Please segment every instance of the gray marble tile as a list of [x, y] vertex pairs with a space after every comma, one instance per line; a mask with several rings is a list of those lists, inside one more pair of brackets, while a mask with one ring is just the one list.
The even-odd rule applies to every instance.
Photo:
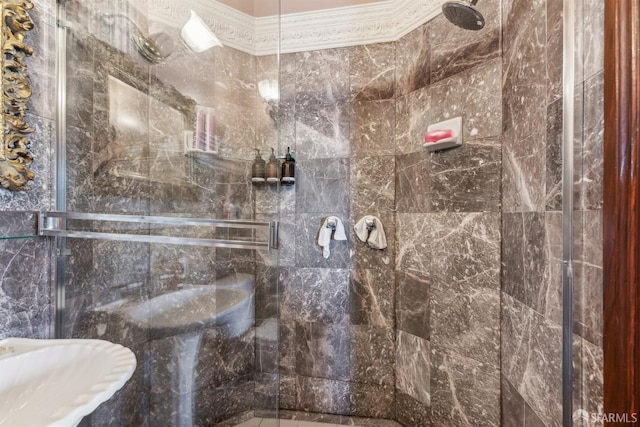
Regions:
[[349, 321], [350, 305], [350, 291], [349, 287], [350, 277], [349, 270], [321, 268], [298, 268], [294, 276], [282, 282], [281, 316], [284, 318], [307, 322], [344, 323]]
[[432, 182], [431, 166], [432, 168], [431, 155], [425, 151], [409, 154], [405, 154], [396, 156], [396, 208], [398, 212], [405, 213], [425, 213], [430, 212], [431, 204], [430, 193]]
[[431, 335], [430, 316], [430, 281], [424, 276], [396, 271], [396, 319], [397, 329], [411, 334], [429, 341]]
[[296, 326], [297, 322], [293, 319], [289, 319], [281, 316], [279, 323], [279, 361], [279, 372], [281, 376], [293, 375], [295, 373], [296, 361]]
[[[602, 347], [594, 345], [589, 342], [578, 337], [574, 336], [574, 407], [583, 409], [590, 413], [598, 413], [603, 406], [603, 371], [604, 367]], [[592, 425], [603, 425], [600, 423], [598, 424], [592, 423]]]
[[31, 238], [4, 241], [0, 241], [0, 287], [0, 335], [5, 337], [12, 336], [35, 338], [49, 338], [49, 330], [51, 326], [50, 309], [53, 302], [53, 297], [49, 284], [49, 271], [47, 261], [50, 255], [51, 246], [47, 239]]
[[396, 99], [396, 117], [395, 128], [396, 154], [404, 154], [413, 153], [418, 151], [423, 152], [424, 135], [434, 116], [432, 112], [432, 106], [434, 102], [432, 99], [430, 88], [427, 86], [409, 93]]
[[314, 103], [302, 105], [297, 105], [295, 122], [296, 160], [307, 161], [335, 158], [345, 158], [350, 156], [350, 119], [351, 105], [348, 101], [329, 104]]
[[562, 171], [563, 167], [562, 158], [562, 149], [563, 131], [562, 127], [563, 117], [562, 99], [558, 99], [549, 105], [547, 109], [546, 153], [546, 210], [551, 210], [555, 211], [562, 210]]
[[524, 427], [525, 423], [525, 403], [522, 397], [511, 383], [503, 376], [501, 376], [501, 425], [513, 427]]
[[430, 220], [432, 214], [407, 214], [403, 213], [397, 215], [397, 247], [396, 270], [417, 275], [424, 275], [431, 271], [432, 256], [429, 243], [431, 236]]
[[574, 270], [575, 274], [574, 281], [575, 285], [574, 314], [574, 332], [593, 344], [602, 346], [603, 320], [603, 272], [602, 249], [603, 245], [602, 238], [602, 211], [585, 211], [575, 217], [579, 232], [575, 239], [581, 239], [584, 251], [576, 256]]
[[531, 309], [523, 305], [518, 301], [503, 293], [502, 312], [502, 374], [511, 382], [534, 412], [546, 425], [553, 426], [560, 425], [561, 415], [561, 349], [562, 329], [559, 325], [544, 318]]
[[[350, 247], [349, 241], [352, 237], [351, 224], [345, 220], [346, 217], [337, 212], [329, 212], [322, 214], [312, 214], [302, 213], [296, 215], [296, 266], [302, 268], [331, 268], [336, 269], [348, 268], [350, 265], [349, 246]], [[332, 239], [330, 243], [330, 248], [331, 252], [329, 258], [325, 259], [321, 247], [317, 245], [317, 238], [319, 230], [327, 216], [337, 216], [343, 220], [347, 241], [337, 241]]]
[[298, 392], [297, 399], [297, 405], [300, 410], [311, 412], [330, 414], [341, 414], [348, 415], [353, 412], [350, 396], [350, 383], [346, 382], [329, 379], [298, 376], [297, 379]]
[[256, 319], [267, 319], [276, 316], [278, 312], [279, 296], [279, 284], [280, 268], [273, 266], [266, 266], [256, 265], [255, 305], [256, 312], [255, 315]]
[[496, 139], [502, 132], [502, 117], [501, 62], [498, 58], [441, 81], [429, 87], [431, 100], [430, 121], [422, 123], [422, 141], [428, 125], [460, 116], [463, 120], [462, 136], [464, 141], [492, 138]]
[[519, 141], [514, 138], [513, 132], [509, 131], [503, 135], [503, 143], [502, 164], [503, 168], [502, 183], [502, 204], [504, 212], [516, 212], [543, 211], [545, 206], [546, 159], [544, 142], [545, 131], [533, 134]]
[[350, 284], [350, 320], [353, 325], [369, 325], [379, 327], [394, 328], [395, 324], [394, 319], [394, 272], [389, 270], [359, 269], [351, 271]]
[[435, 347], [432, 352], [432, 371], [431, 384], [433, 419], [435, 425], [458, 426], [500, 426], [500, 370], [494, 367], [460, 355], [455, 352]]
[[498, 291], [500, 283], [500, 215], [493, 213], [448, 213], [428, 214], [428, 230], [426, 235], [417, 234], [410, 240], [415, 247], [422, 247], [426, 240], [429, 253], [432, 259], [430, 274], [432, 281], [432, 286], [437, 285], [443, 290], [448, 284], [459, 284], [463, 283], [475, 289], [485, 288]]
[[477, 9], [485, 18], [485, 27], [478, 31], [467, 31], [454, 25], [441, 15], [432, 20], [427, 27], [428, 34], [431, 47], [431, 84], [474, 67], [500, 56], [501, 14], [501, 2], [497, 0], [490, 0], [477, 5]]
[[349, 381], [351, 374], [349, 364], [352, 344], [352, 332], [350, 326], [343, 324], [324, 324], [312, 322], [297, 322], [296, 327], [296, 373], [307, 377], [324, 378], [334, 380]]
[[94, 39], [85, 35], [75, 32], [67, 32], [67, 115], [66, 119], [68, 125], [84, 129], [91, 129], [94, 97], [94, 79], [98, 78], [95, 73], [94, 60], [94, 50], [95, 46]]
[[546, 35], [546, 2], [539, 0], [532, 1], [518, 0], [513, 0], [506, 3], [503, 9], [504, 28], [503, 32], [504, 42], [503, 69], [505, 73], [503, 80], [503, 107], [504, 115], [503, 119], [504, 129], [508, 136], [515, 141], [520, 141], [532, 135], [542, 133], [544, 129], [544, 119], [547, 102], [546, 91], [546, 51], [545, 47]]
[[296, 53], [296, 99], [296, 103], [305, 108], [314, 104], [324, 104], [329, 105], [348, 100], [351, 95], [349, 87], [349, 48], [338, 48]]
[[350, 81], [351, 94], [354, 99], [361, 100], [367, 100], [390, 99], [394, 97], [395, 93], [395, 65], [396, 43], [376, 43], [367, 45], [355, 46], [349, 49]]
[[584, 78], [586, 80], [603, 70], [604, 66], [604, 3], [596, 0], [584, 0], [583, 10], [584, 21], [583, 25], [584, 49]]
[[[351, 371], [351, 381], [356, 383], [381, 386], [387, 386], [388, 392], [393, 389], [395, 382], [394, 370], [395, 360], [395, 331], [390, 328], [385, 328], [363, 325], [363, 326], [352, 326], [352, 340], [350, 360], [349, 363]], [[372, 416], [361, 412], [359, 415], [366, 416]]]
[[[364, 157], [351, 160], [350, 174], [351, 172], [350, 187], [351, 210], [353, 213], [374, 214], [382, 212], [386, 213], [393, 210], [395, 206], [395, 160], [393, 156], [379, 156], [375, 157]], [[356, 220], [360, 220], [359, 216]]]
[[431, 184], [430, 199], [431, 211], [462, 212], [499, 212], [501, 200], [500, 188], [501, 174], [501, 146], [493, 140], [489, 139], [468, 142], [460, 148], [432, 153], [430, 161]]
[[33, 236], [37, 236], [38, 218], [38, 213], [34, 211], [0, 211], [0, 238], [22, 237]]
[[394, 99], [382, 99], [384, 100], [360, 101], [353, 102], [350, 120], [350, 131], [351, 155], [356, 157], [379, 156], [395, 155], [395, 125], [396, 103]]
[[[546, 18], [547, 22], [546, 37], [546, 53], [547, 59], [546, 63], [547, 75], [547, 103], [550, 104], [562, 97], [563, 65], [563, 4], [560, 2], [548, 1], [546, 5]], [[576, 39], [576, 46], [579, 42]], [[576, 9], [580, 7], [576, 5]]]
[[559, 322], [561, 318], [561, 293], [562, 245], [561, 236], [562, 218], [560, 212], [508, 214], [503, 216], [502, 282], [502, 290], [522, 303]]
[[380, 211], [374, 210], [352, 211], [352, 216], [354, 225], [365, 215], [376, 215], [382, 223], [387, 241], [387, 248], [381, 250], [370, 247], [367, 242], [363, 242], [353, 233], [353, 237], [350, 243], [351, 264], [352, 268], [360, 269], [386, 270], [390, 271], [394, 269], [395, 263], [396, 227], [395, 215], [392, 207], [387, 211]]
[[395, 414], [393, 384], [389, 385], [366, 384], [358, 383], [352, 383], [350, 395], [351, 403], [352, 407], [351, 414], [360, 417], [370, 417], [372, 418], [368, 423], [363, 420], [354, 420], [350, 423], [341, 418], [340, 425], [372, 426], [394, 426], [390, 421], [378, 420], [374, 420], [380, 418], [392, 419]]
[[603, 160], [604, 116], [603, 74], [599, 73], [586, 81], [584, 87], [584, 129], [583, 134], [582, 189], [582, 199], [579, 205], [584, 209], [598, 209], [602, 207], [603, 199], [603, 177], [604, 173]]
[[397, 331], [396, 375], [396, 387], [399, 391], [408, 395], [425, 405], [429, 406], [431, 403], [431, 389], [430, 382], [432, 361], [431, 363], [430, 342], [402, 331]]
[[[194, 425], [217, 425], [225, 420], [232, 419], [237, 416], [242, 416], [248, 411], [252, 410], [254, 406], [254, 398], [255, 382], [247, 378], [242, 381], [222, 387], [198, 390], [194, 399]], [[167, 418], [156, 420], [161, 425], [165, 422]], [[229, 424], [221, 424], [224, 426], [229, 426]]]
[[397, 390], [396, 395], [396, 420], [406, 426], [425, 427], [431, 427], [431, 411], [429, 406], [422, 403], [410, 396]]
[[500, 348], [500, 300], [499, 291], [494, 289], [478, 288], [463, 282], [451, 283], [435, 283], [431, 288], [430, 318], [431, 322], [431, 344], [447, 351], [452, 350], [461, 357], [472, 359], [480, 362], [487, 367], [499, 368]]
[[430, 84], [430, 63], [431, 47], [429, 43], [427, 28], [428, 24], [419, 27], [401, 38], [396, 44], [396, 95], [405, 95]]
[[[255, 333], [252, 329], [240, 337], [230, 338], [226, 336], [222, 328], [209, 328], [201, 330], [201, 337], [195, 360], [195, 364], [193, 372], [193, 388], [217, 387], [234, 382], [252, 375], [255, 371], [255, 352], [256, 344]], [[172, 358], [167, 367], [171, 372], [175, 372], [179, 363], [185, 363], [179, 359]], [[174, 349], [161, 350], [160, 354], [175, 354], [175, 340], [182, 337], [171, 337], [174, 341]], [[165, 382], [170, 385], [171, 380]]]
[[296, 203], [296, 213], [329, 212], [341, 212], [345, 213], [349, 211], [349, 187], [350, 167], [348, 159], [320, 159], [301, 161], [297, 162]]
[[68, 166], [66, 175], [67, 197], [67, 210], [78, 212], [92, 212], [94, 188], [92, 154], [91, 149], [93, 136], [90, 131], [69, 126], [67, 126], [67, 148], [66, 153]]

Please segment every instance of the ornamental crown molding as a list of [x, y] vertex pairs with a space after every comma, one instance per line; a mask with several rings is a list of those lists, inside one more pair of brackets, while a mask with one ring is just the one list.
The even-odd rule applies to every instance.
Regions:
[[[189, 9], [195, 9], [225, 45], [258, 56], [274, 54], [278, 52], [288, 53], [395, 41], [439, 14], [444, 0], [389, 0], [361, 5], [268, 17], [253, 17], [216, 1], [208, 0], [190, 0], [179, 3], [169, 0], [157, 0], [153, 5], [151, 18], [166, 25], [176, 26], [182, 15], [187, 19]], [[281, 43], [278, 47], [279, 36]]]

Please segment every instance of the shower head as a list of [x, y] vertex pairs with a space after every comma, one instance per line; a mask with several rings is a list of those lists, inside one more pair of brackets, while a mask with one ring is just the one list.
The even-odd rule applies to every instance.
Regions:
[[484, 18], [480, 12], [475, 9], [475, 6], [478, 0], [452, 0], [444, 3], [442, 9], [444, 16], [455, 25], [466, 30], [479, 30], [483, 28], [485, 24]]
[[129, 22], [132, 26], [131, 37], [139, 53], [144, 59], [153, 64], [160, 64], [170, 56], [174, 50], [174, 42], [170, 35], [163, 32], [152, 34], [148, 36], [144, 34], [133, 20], [127, 15], [120, 13], [108, 13], [101, 15], [106, 24], [108, 19], [121, 18]]

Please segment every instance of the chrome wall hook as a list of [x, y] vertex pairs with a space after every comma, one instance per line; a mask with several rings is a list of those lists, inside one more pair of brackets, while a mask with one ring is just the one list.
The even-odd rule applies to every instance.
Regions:
[[365, 220], [365, 224], [368, 231], [371, 232], [376, 226], [375, 221], [376, 223], [375, 219], [372, 219], [368, 218]]
[[332, 230], [336, 230], [337, 225], [337, 221], [335, 218], [331, 217], [327, 219], [327, 222], [326, 227], [332, 229]]

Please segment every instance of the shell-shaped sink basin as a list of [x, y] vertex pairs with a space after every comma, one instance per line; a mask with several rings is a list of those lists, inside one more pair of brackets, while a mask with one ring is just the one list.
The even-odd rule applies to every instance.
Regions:
[[79, 339], [57, 340], [42, 340], [19, 338], [0, 339], [0, 426], [18, 427], [22, 426], [37, 427], [35, 426], [65, 427], [77, 425], [85, 415], [89, 414], [121, 388], [132, 375], [136, 366], [136, 359], [132, 351], [120, 345], [101, 340]]

